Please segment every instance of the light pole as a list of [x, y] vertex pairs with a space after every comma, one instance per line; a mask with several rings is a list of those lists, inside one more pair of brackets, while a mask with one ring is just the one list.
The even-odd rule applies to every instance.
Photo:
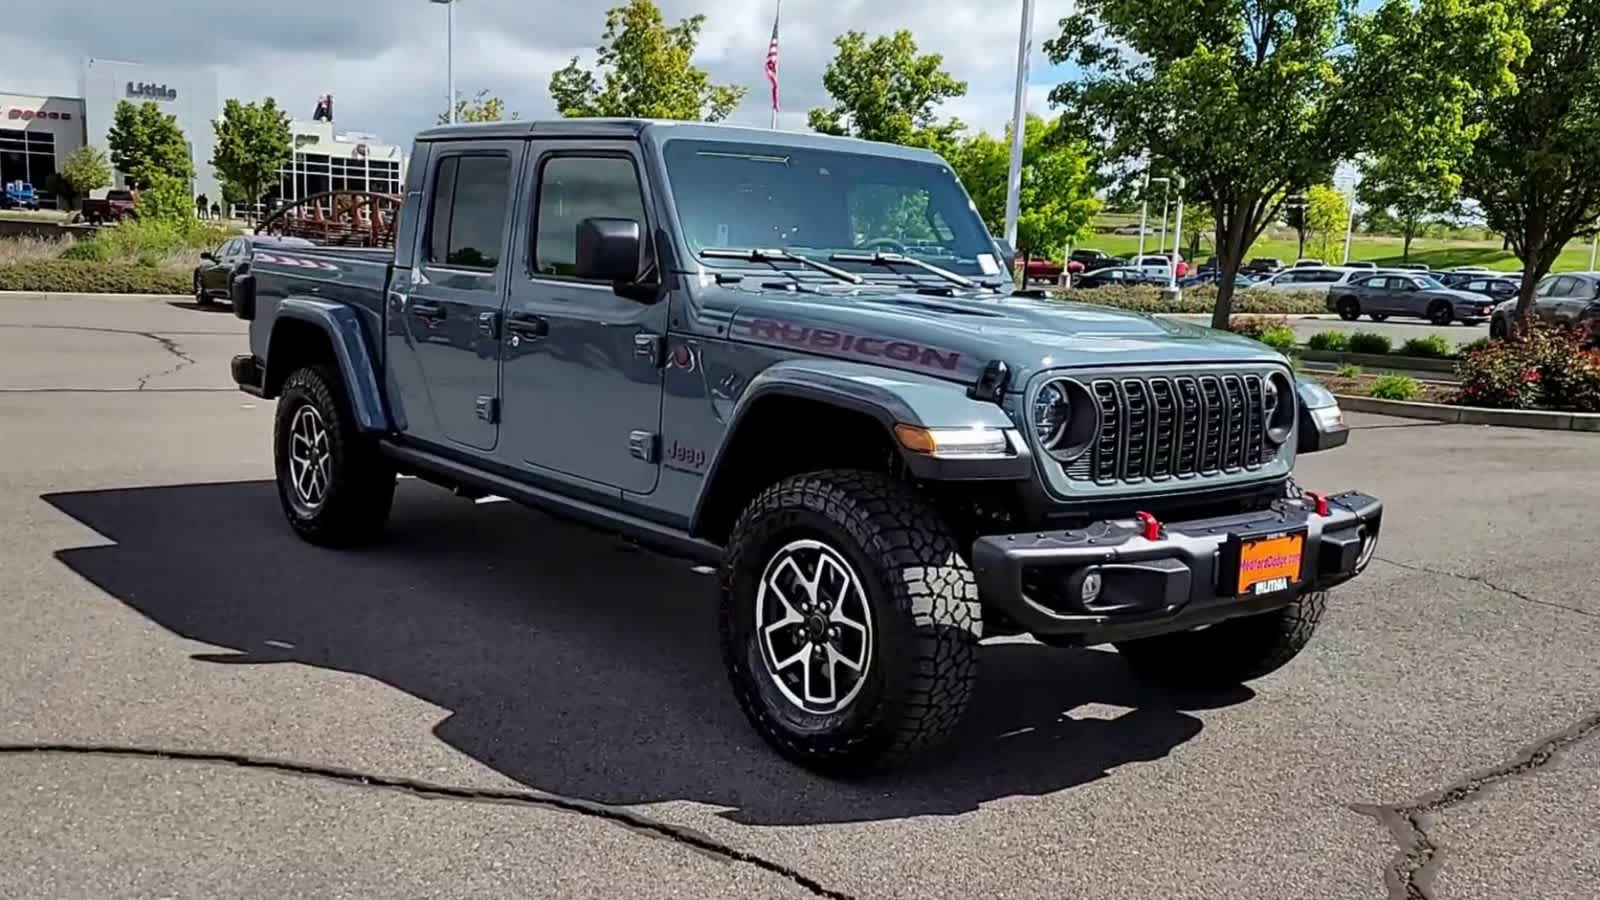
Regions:
[[1176, 216], [1173, 233], [1174, 241], [1172, 256], [1169, 258], [1170, 268], [1169, 290], [1177, 291], [1177, 269], [1180, 256], [1181, 234], [1183, 215], [1183, 191], [1186, 185], [1185, 179], [1179, 174], [1176, 185], [1178, 194]]
[[1034, 0], [1023, 0], [1014, 102], [1011, 150], [1007, 186], [1004, 238], [1014, 251], [1016, 245], [1020, 200], [1021, 173], [1026, 111], [1025, 107], [1029, 57], [1031, 49], [1031, 31], [1034, 14]]
[[1167, 230], [1171, 201], [1171, 184], [1164, 185], [1163, 198], [1163, 213], [1159, 244], [1158, 245], [1158, 254], [1162, 254], [1166, 252], [1166, 242]]
[[455, 79], [453, 67], [453, 35], [454, 5], [459, 0], [430, 0], [431, 3], [445, 5], [447, 10], [447, 80], [448, 100], [447, 111], [449, 124], [456, 124], [457, 120]]
[[1145, 236], [1147, 229], [1148, 199], [1148, 190], [1151, 182], [1161, 182], [1164, 186], [1164, 190], [1168, 190], [1169, 179], [1164, 177], [1150, 178], [1147, 168], [1143, 187], [1141, 191], [1141, 213], [1139, 233], [1138, 255], [1140, 259], [1135, 262], [1136, 266], [1142, 264], [1142, 258], [1145, 254]]

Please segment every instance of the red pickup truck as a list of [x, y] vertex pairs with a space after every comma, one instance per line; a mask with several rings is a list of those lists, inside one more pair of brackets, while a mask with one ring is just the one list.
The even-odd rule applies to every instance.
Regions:
[[103, 222], [118, 222], [125, 218], [134, 214], [136, 195], [130, 190], [111, 190], [102, 198], [84, 198], [81, 214], [82, 219], [93, 224], [99, 224]]

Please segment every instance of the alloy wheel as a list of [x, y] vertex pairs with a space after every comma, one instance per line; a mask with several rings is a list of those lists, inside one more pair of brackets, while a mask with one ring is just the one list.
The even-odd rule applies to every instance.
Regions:
[[328, 431], [320, 411], [314, 406], [307, 404], [296, 411], [290, 427], [288, 454], [290, 477], [296, 500], [308, 510], [317, 510], [325, 500], [331, 480], [332, 457]]
[[789, 702], [808, 714], [827, 715], [839, 712], [854, 700], [866, 682], [872, 661], [874, 637], [871, 609], [859, 576], [843, 555], [819, 540], [801, 538], [785, 545], [770, 558], [762, 574], [755, 600], [755, 621], [759, 649], [768, 677]]

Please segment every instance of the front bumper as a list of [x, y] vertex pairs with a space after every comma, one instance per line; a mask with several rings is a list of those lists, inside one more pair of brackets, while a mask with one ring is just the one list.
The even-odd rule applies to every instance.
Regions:
[[[1089, 645], [1183, 630], [1231, 618], [1280, 608], [1306, 592], [1326, 589], [1355, 577], [1371, 560], [1381, 524], [1382, 506], [1378, 499], [1355, 491], [1327, 497], [1327, 515], [1318, 515], [1314, 499], [1285, 499], [1262, 511], [1162, 525], [1154, 541], [1144, 536], [1145, 526], [1137, 520], [1102, 521], [1080, 529], [982, 537], [973, 544], [972, 559], [982, 602], [1006, 615], [1024, 630], [1039, 635], [1068, 636]], [[1236, 595], [1234, 585], [1240, 541], [1296, 532], [1304, 535], [1300, 572], [1284, 589], [1263, 595]], [[1093, 601], [1084, 600], [1084, 580], [1098, 573], [1101, 587]]]

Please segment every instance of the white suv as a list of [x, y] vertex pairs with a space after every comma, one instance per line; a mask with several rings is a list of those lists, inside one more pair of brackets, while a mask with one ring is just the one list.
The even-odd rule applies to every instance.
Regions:
[[1329, 266], [1309, 266], [1283, 270], [1264, 280], [1249, 286], [1254, 290], [1267, 290], [1285, 292], [1325, 294], [1333, 288], [1346, 284], [1353, 277], [1373, 274], [1372, 270]]

